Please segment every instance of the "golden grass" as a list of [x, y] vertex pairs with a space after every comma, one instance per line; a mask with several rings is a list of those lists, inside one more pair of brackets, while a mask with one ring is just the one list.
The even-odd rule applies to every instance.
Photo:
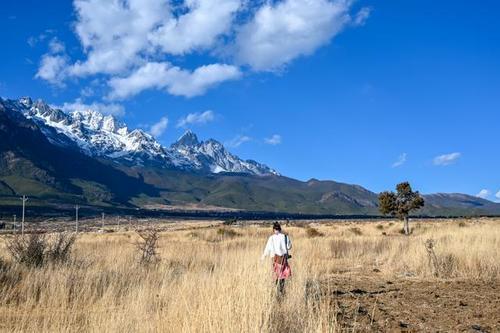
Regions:
[[[37, 332], [46, 331], [69, 332], [79, 331], [102, 332], [258, 332], [266, 331], [315, 332], [339, 331], [340, 327], [335, 318], [335, 305], [319, 293], [314, 295], [315, 286], [327, 286], [328, 277], [338, 274], [364, 274], [378, 269], [380, 278], [435, 279], [424, 245], [426, 239], [435, 239], [440, 274], [438, 279], [499, 280], [500, 273], [500, 220], [469, 220], [468, 221], [426, 222], [413, 222], [414, 233], [409, 237], [400, 235], [401, 224], [384, 222], [372, 223], [315, 223], [311, 225], [322, 237], [310, 237], [311, 229], [293, 226], [286, 228], [293, 242], [292, 277], [286, 287], [287, 295], [278, 307], [268, 259], [262, 263], [259, 259], [269, 233], [269, 228], [260, 226], [196, 228], [196, 222], [179, 225], [161, 234], [159, 246], [160, 264], [148, 267], [139, 265], [134, 244], [139, 238], [134, 232], [96, 233], [80, 234], [72, 260], [68, 265], [29, 269], [13, 264], [0, 271], [0, 330]], [[0, 245], [4, 260], [9, 262], [2, 239]]]

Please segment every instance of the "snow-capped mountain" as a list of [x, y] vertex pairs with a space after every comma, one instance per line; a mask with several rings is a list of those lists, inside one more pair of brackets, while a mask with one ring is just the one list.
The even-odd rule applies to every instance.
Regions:
[[276, 171], [264, 165], [252, 160], [242, 160], [229, 152], [225, 148], [220, 142], [212, 139], [202, 142], [200, 142], [195, 134], [188, 130], [184, 135], [180, 137], [178, 141], [173, 144], [170, 148], [171, 151], [183, 157], [187, 160], [194, 164], [195, 168], [212, 173], [228, 172], [249, 173], [258, 175], [267, 174], [272, 174], [279, 175]]
[[176, 142], [169, 148], [164, 147], [149, 134], [139, 129], [129, 130], [125, 124], [110, 115], [105, 115], [92, 110], [77, 110], [67, 114], [60, 109], [50, 106], [41, 100], [34, 101], [28, 97], [24, 97], [17, 100], [7, 100], [3, 102], [37, 123], [47, 138], [54, 144], [66, 146], [74, 146], [90, 156], [110, 159], [139, 165], [152, 164], [163, 167], [214, 173], [226, 172], [251, 174], [255, 175], [278, 174], [275, 170], [257, 162], [250, 160], [245, 161], [227, 151], [222, 144], [212, 139], [201, 143], [193, 132], [188, 131]]

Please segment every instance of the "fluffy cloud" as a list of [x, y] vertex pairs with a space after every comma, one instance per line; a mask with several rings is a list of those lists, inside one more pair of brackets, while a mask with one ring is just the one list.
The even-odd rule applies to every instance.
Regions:
[[392, 164], [392, 168], [396, 168], [400, 166], [401, 166], [406, 163], [407, 159], [407, 153], [402, 153], [398, 158], [398, 160]]
[[[42, 57], [37, 77], [53, 84], [60, 84], [68, 79], [95, 76], [102, 78], [107, 81], [111, 91], [107, 97], [119, 99], [135, 95], [146, 89], [161, 89], [171, 94], [191, 97], [203, 94], [210, 88], [221, 82], [242, 77], [239, 65], [249, 65], [254, 71], [272, 71], [280, 69], [298, 57], [311, 54], [318, 48], [326, 44], [346, 26], [362, 25], [370, 15], [370, 9], [364, 8], [355, 14], [350, 14], [353, 0], [286, 0], [276, 1], [218, 0], [74, 0], [75, 17], [74, 30], [82, 46], [83, 56], [80, 60], [72, 60], [65, 54], [64, 45], [54, 38], [49, 45], [50, 51]], [[201, 55], [201, 60], [221, 56], [225, 61], [214, 61], [210, 64], [201, 63], [195, 68], [181, 68], [173, 63], [188, 55]]]
[[500, 199], [500, 189], [495, 195], [495, 196], [499, 201]]
[[159, 121], [151, 126], [150, 130], [150, 134], [154, 136], [154, 137], [158, 137], [162, 135], [166, 130], [168, 126], [168, 123], [169, 121], [167, 117], [162, 117]]
[[49, 49], [50, 53], [54, 54], [63, 53], [65, 50], [65, 45], [60, 41], [56, 38], [53, 38], [49, 43]]
[[282, 143], [282, 137], [280, 135], [276, 134], [275, 134], [268, 138], [267, 138], [263, 141], [266, 141], [264, 142], [270, 145], [278, 145]]
[[52, 84], [57, 85], [63, 85], [63, 81], [66, 76], [67, 64], [67, 57], [60, 55], [55, 55], [45, 54], [41, 60], [40, 65], [35, 77], [42, 79]]
[[72, 103], [65, 103], [61, 106], [54, 106], [68, 113], [73, 111], [90, 110], [96, 111], [100, 113], [109, 115], [120, 116], [124, 115], [125, 111], [124, 107], [122, 105], [113, 103], [109, 104], [99, 103], [96, 102], [89, 104], [84, 103], [81, 99], [77, 99]]
[[232, 148], [236, 148], [240, 146], [244, 143], [251, 141], [252, 139], [251, 137], [244, 135], [237, 135], [232, 139], [226, 142], [225, 141], [225, 145]]
[[234, 79], [238, 78], [241, 74], [238, 68], [230, 65], [220, 64], [212, 64], [199, 67], [191, 72], [172, 65], [168, 63], [151, 62], [146, 64], [127, 77], [121, 78], [114, 78], [109, 81], [109, 85], [112, 90], [108, 97], [111, 99], [123, 99], [137, 94], [146, 89], [166, 89], [170, 94], [191, 97], [203, 94], [209, 88], [223, 81]]
[[[236, 41], [236, 57], [239, 62], [248, 64], [255, 70], [275, 70], [300, 56], [312, 54], [316, 49], [327, 43], [347, 25], [351, 22], [352, 18], [349, 14], [351, 1], [307, 0], [286, 0], [279, 2], [267, 2], [257, 10], [252, 20], [239, 29]], [[365, 16], [370, 15], [365, 10]]]
[[446, 166], [454, 163], [461, 157], [461, 153], [459, 152], [455, 152], [453, 153], [436, 156], [433, 160], [433, 164], [437, 166]]
[[214, 120], [215, 116], [213, 111], [209, 110], [208, 110], [201, 113], [191, 113], [186, 116], [178, 120], [177, 126], [178, 128], [196, 124], [205, 124]]
[[237, 11], [242, 6], [242, 1], [238, 0], [187, 0], [185, 4], [186, 13], [177, 17], [170, 17], [158, 28], [153, 31], [149, 34], [149, 39], [154, 45], [158, 45], [166, 53], [177, 55], [188, 53], [198, 49], [204, 49], [208, 48], [216, 43], [218, 37], [229, 32]]
[[70, 67], [70, 73], [75, 76], [85, 76], [99, 73], [114, 74], [120, 74], [141, 63], [142, 59], [141, 53], [151, 53], [155, 50], [148, 40], [148, 36], [153, 29], [170, 17], [171, 9], [168, 0], [129, 0], [125, 1], [111, 0], [106, 1], [98, 0], [74, 0], [74, 6], [77, 16], [75, 31], [86, 54], [86, 60], [78, 61]]
[[482, 189], [476, 196], [480, 198], [486, 199], [486, 198], [490, 196], [491, 193], [490, 190], [486, 189]]

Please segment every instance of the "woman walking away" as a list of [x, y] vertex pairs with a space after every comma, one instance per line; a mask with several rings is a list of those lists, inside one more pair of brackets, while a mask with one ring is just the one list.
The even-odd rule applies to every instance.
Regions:
[[261, 259], [263, 260], [267, 255], [273, 258], [272, 265], [274, 278], [275, 278], [278, 294], [283, 295], [284, 291], [285, 280], [291, 276], [291, 269], [288, 260], [291, 257], [288, 252], [292, 246], [291, 241], [289, 236], [283, 233], [279, 223], [275, 222], [273, 225], [274, 234], [269, 237]]

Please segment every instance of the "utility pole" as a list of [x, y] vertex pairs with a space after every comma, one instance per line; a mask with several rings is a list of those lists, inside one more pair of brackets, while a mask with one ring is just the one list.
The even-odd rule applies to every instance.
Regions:
[[14, 225], [14, 232], [16, 232], [16, 218], [17, 218], [16, 214], [13, 215]]
[[104, 222], [105, 218], [105, 214], [103, 211], [102, 216], [102, 230], [104, 230]]
[[21, 199], [22, 201], [22, 217], [21, 232], [24, 237], [24, 232], [25, 214], [25, 207], [26, 201], [29, 199], [24, 194]]
[[76, 216], [76, 233], [78, 233], [78, 226], [79, 220], [78, 222], [79, 214], [78, 216], [79, 208], [80, 208], [79, 205], [77, 205], [75, 206]]

